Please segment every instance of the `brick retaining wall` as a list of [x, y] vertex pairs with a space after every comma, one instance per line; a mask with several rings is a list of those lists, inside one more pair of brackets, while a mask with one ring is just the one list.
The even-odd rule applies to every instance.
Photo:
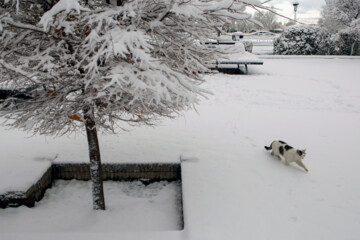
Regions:
[[[67, 163], [56, 163], [51, 166], [37, 182], [26, 191], [10, 191], [0, 195], [0, 208], [15, 207], [23, 205], [30, 207], [34, 206], [36, 201], [40, 201], [43, 197], [47, 189], [51, 187], [54, 180], [62, 179], [65, 180], [75, 179], [80, 180], [90, 180], [90, 168], [89, 164], [83, 163], [79, 164]], [[164, 180], [168, 181], [181, 180], [181, 164], [173, 163], [130, 164], [106, 164], [102, 164], [103, 180], [123, 181], [142, 180], [145, 184], [148, 183]]]

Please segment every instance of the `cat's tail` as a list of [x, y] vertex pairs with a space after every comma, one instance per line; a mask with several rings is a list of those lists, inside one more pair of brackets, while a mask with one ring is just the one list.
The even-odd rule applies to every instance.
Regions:
[[272, 142], [270, 146], [271, 147], [265, 146], [264, 146], [266, 150], [272, 150]]

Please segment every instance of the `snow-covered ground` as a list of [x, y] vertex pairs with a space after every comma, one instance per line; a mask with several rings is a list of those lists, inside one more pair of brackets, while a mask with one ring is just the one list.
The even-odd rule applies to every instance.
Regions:
[[114, 225], [113, 221], [116, 219], [116, 231], [155, 231], [180, 230], [182, 227], [182, 218], [178, 202], [180, 198], [180, 182], [158, 182], [145, 186], [140, 181], [124, 182], [104, 181], [104, 191], [106, 195], [107, 204], [107, 209], [106, 213], [97, 213], [92, 210], [91, 182], [71, 180], [72, 181], [59, 180], [54, 183], [54, 186], [47, 191], [43, 199], [37, 203], [34, 209], [23, 207], [19, 210], [14, 208], [10, 209], [2, 210], [1, 223], [1, 232], [5, 231], [16, 232], [85, 232], [114, 231]]
[[[183, 159], [182, 168], [185, 229], [181, 231], [126, 231], [118, 226], [125, 220], [113, 211], [122, 211], [122, 203], [109, 200], [110, 208], [104, 212], [93, 212], [79, 204], [89, 204], [81, 201], [66, 206], [76, 217], [69, 216], [66, 229], [62, 228], [60, 217], [65, 205], [51, 205], [35, 207], [30, 210], [25, 207], [13, 209], [0, 210], [0, 239], [157, 239], [217, 239], [297, 239], [356, 240], [360, 235], [360, 181], [358, 152], [360, 141], [360, 57], [295, 57], [263, 56], [264, 66], [249, 66], [249, 75], [235, 75], [215, 74], [206, 76], [207, 81], [203, 86], [214, 93], [197, 108], [199, 113], [189, 112], [177, 120], [165, 120], [160, 127], [152, 128], [141, 128], [115, 136], [101, 136], [100, 140], [103, 162], [177, 162]], [[8, 131], [1, 129], [0, 193], [9, 190], [26, 189], [31, 182], [38, 178], [52, 161], [67, 161], [80, 162], [87, 161], [87, 148], [85, 136], [79, 135], [55, 139], [38, 136], [26, 139], [25, 134], [14, 130]], [[309, 173], [294, 165], [288, 166], [272, 157], [263, 147], [278, 139], [284, 140], [294, 147], [308, 150], [304, 161]], [[40, 210], [43, 217], [42, 228], [54, 230], [54, 225], [59, 225], [55, 233], [45, 231], [27, 233], [31, 215], [36, 216]]]
[[273, 43], [269, 44], [268, 43], [264, 43], [264, 44], [253, 45], [252, 53], [258, 55], [272, 55], [273, 53], [274, 47]]

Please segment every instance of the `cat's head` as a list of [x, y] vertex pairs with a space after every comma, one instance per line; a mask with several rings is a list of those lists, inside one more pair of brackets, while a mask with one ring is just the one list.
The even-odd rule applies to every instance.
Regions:
[[301, 157], [302, 160], [305, 156], [306, 154], [306, 149], [302, 149], [304, 150], [297, 150], [297, 154]]

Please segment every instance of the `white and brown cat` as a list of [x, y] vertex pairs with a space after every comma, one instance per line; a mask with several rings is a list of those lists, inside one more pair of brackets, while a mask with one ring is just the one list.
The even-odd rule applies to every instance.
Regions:
[[292, 162], [294, 162], [308, 172], [308, 170], [305, 166], [302, 161], [304, 158], [306, 154], [306, 149], [302, 150], [295, 149], [287, 144], [286, 142], [280, 141], [273, 141], [270, 146], [270, 147], [265, 146], [266, 151], [267, 150], [272, 150], [271, 154], [275, 156], [276, 156], [280, 161], [282, 156], [285, 160], [285, 164], [288, 165]]

